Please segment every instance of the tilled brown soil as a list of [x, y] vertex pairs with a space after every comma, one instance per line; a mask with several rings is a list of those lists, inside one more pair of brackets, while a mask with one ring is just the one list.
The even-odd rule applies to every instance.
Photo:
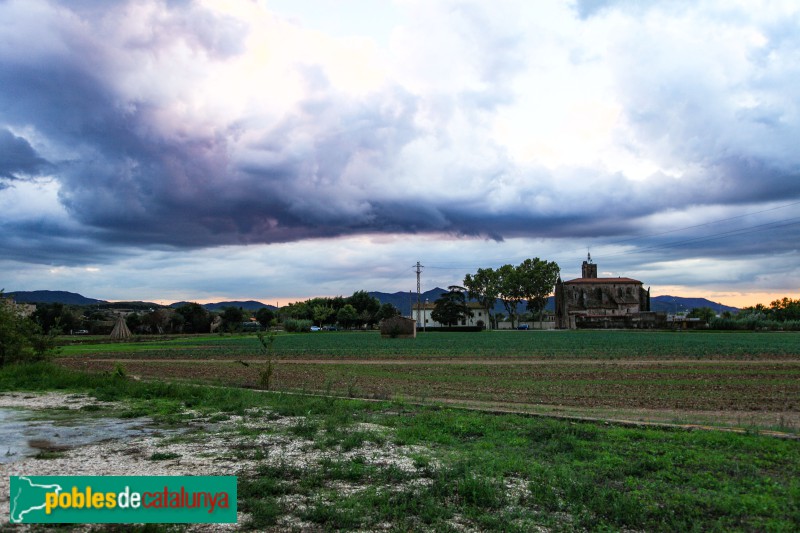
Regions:
[[[320, 360], [276, 360], [271, 387], [276, 390], [318, 392], [365, 398], [402, 398], [417, 401], [432, 401], [512, 406], [516, 410], [552, 411], [606, 418], [617, 411], [640, 420], [681, 420], [781, 428], [800, 430], [800, 362], [780, 360], [712, 361], [681, 360], [657, 361], [635, 360], [462, 360]], [[263, 360], [224, 360], [127, 359], [119, 361], [130, 375], [146, 378], [190, 379], [237, 386], [256, 387]], [[72, 368], [97, 372], [111, 371], [118, 361], [110, 358], [100, 359], [74, 357], [58, 359], [60, 364]]]

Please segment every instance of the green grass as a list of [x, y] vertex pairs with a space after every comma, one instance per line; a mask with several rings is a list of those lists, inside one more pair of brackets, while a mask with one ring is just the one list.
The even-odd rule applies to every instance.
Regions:
[[495, 506], [503, 504], [492, 496], [492, 480], [514, 477], [528, 479], [528, 505], [540, 507], [551, 513], [566, 513], [575, 518], [578, 526], [594, 529], [599, 526], [667, 530], [720, 529], [790, 530], [800, 525], [800, 481], [787, 471], [800, 467], [800, 446], [797, 441], [765, 441], [756, 437], [718, 433], [635, 429], [519, 417], [514, 415], [486, 415], [453, 410], [421, 412], [395, 419], [398, 442], [404, 444], [434, 443], [447, 449], [455, 468], [445, 485], [469, 502]]
[[[449, 530], [453, 520], [465, 521], [480, 530], [525, 531], [536, 525], [557, 529], [677, 531], [706, 530], [790, 531], [800, 529], [800, 441], [713, 432], [643, 429], [512, 415], [496, 415], [452, 409], [421, 408], [386, 402], [376, 403], [165, 383], [137, 382], [106, 375], [85, 375], [44, 364], [0, 368], [0, 390], [44, 390], [87, 391], [103, 400], [129, 400], [147, 415], [176, 414], [187, 406], [212, 413], [242, 413], [255, 406], [288, 416], [305, 416], [287, 433], [320, 442], [322, 446], [354, 450], [365, 442], [423, 446], [432, 452], [430, 457], [415, 451], [414, 461], [428, 484], [408, 485], [409, 475], [395, 467], [370, 465], [363, 456], [330, 458], [311, 470], [265, 464], [252, 476], [240, 478], [240, 506], [252, 515], [250, 526], [255, 529], [274, 527], [286, 509], [280, 498], [288, 494], [305, 495], [310, 503], [300, 517], [323, 529], [369, 529], [387, 521], [400, 530], [418, 529]], [[357, 422], [369, 422], [389, 428], [386, 437], [352, 428]], [[364, 489], [350, 493], [327, 489], [332, 482], [361, 483]], [[520, 494], [510, 493], [505, 486], [514, 481], [520, 488]]]
[[62, 451], [42, 450], [35, 455], [34, 459], [40, 460], [44, 460], [57, 459], [63, 457], [66, 452]]
[[179, 458], [182, 456], [178, 453], [170, 452], [154, 452], [149, 458], [149, 460], [154, 461], [169, 460]]

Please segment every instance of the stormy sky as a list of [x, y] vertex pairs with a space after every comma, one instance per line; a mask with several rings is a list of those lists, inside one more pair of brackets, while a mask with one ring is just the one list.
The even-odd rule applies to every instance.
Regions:
[[534, 257], [558, 261], [565, 279], [576, 277], [589, 250], [602, 275], [635, 277], [658, 294], [704, 296], [733, 305], [751, 305], [781, 296], [800, 297], [800, 4], [793, 1], [551, 1], [311, 0], [213, 1], [0, 0], [0, 286], [12, 290], [61, 289], [108, 300], [201, 301], [252, 299], [275, 303], [360, 290], [415, 291], [414, 262], [424, 264], [423, 289], [460, 283], [466, 273]]

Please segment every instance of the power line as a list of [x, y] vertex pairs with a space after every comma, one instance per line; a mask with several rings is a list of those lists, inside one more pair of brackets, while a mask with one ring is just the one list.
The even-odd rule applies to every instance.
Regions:
[[[744, 235], [757, 232], [791, 226], [799, 222], [791, 222], [800, 219], [799, 216], [724, 232], [658, 245], [649, 246], [612, 254], [603, 254], [603, 257], [612, 257], [622, 255], [627, 255], [665, 248], [670, 248], [693, 243], [707, 242], [738, 235]], [[711, 221], [657, 233], [647, 234], [629, 238], [597, 244], [594, 246], [606, 246], [666, 235], [692, 229], [700, 228], [731, 221], [754, 215], [761, 214], [800, 205], [800, 201], [769, 208]], [[459, 266], [445, 267], [429, 266], [428, 268], [444, 270], [457, 270], [467, 268], [481, 268], [474, 265], [457, 265]], [[504, 261], [487, 261], [494, 263], [508, 262], [508, 258]]]
[[792, 217], [794, 218], [785, 219], [729, 231], [680, 241], [630, 250], [613, 254], [604, 255], [603, 257], [612, 257], [621, 255], [625, 255], [666, 248], [670, 248], [693, 243], [705, 242], [722, 239], [733, 236], [745, 235], [771, 229], [775, 229], [800, 224], [800, 217]]
[[800, 205], [800, 201], [791, 203], [775, 207], [722, 219], [718, 219], [703, 223], [658, 233], [648, 234], [638, 236], [604, 243], [599, 246], [603, 246], [622, 243], [646, 238], [654, 237], [696, 228], [708, 226], [719, 223], [738, 219], [758, 214], [760, 214], [798, 205]]
[[[628, 255], [666, 248], [671, 248], [689, 244], [713, 241], [739, 235], [745, 235], [762, 231], [792, 226], [799, 223], [800, 217], [793, 217], [771, 222], [684, 240], [639, 248], [611, 254], [603, 254], [602, 257], [613, 257], [623, 255]], [[636, 236], [629, 238], [597, 244], [593, 247], [614, 245], [648, 238], [661, 236], [735, 220], [754, 215], [761, 214], [800, 205], [800, 201], [799, 201], [743, 214], [661, 232]], [[429, 264], [423, 268], [418, 261], [419, 268], [448, 271], [463, 270], [473, 270], [486, 267], [487, 264], [504, 264], [514, 260], [507, 257], [501, 260], [495, 259], [483, 261], [481, 265], [471, 264], [447, 263]], [[404, 275], [407, 270], [403, 270], [394, 280]], [[569, 250], [561, 253], [570, 253], [576, 250]], [[410, 267], [413, 271], [417, 266]]]

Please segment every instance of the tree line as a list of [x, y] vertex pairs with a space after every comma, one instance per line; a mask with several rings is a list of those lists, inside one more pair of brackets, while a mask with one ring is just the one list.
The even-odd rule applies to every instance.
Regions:
[[501, 301], [514, 328], [519, 320], [519, 304], [526, 300], [526, 309], [542, 319], [548, 298], [553, 292], [560, 273], [560, 268], [556, 262], [536, 258], [526, 259], [518, 265], [506, 264], [496, 269], [488, 268], [479, 268], [476, 273], [466, 275], [463, 282], [467, 295], [489, 311], [493, 326], [496, 327], [496, 317], [492, 315], [492, 310], [497, 300]]
[[781, 299], [775, 300], [768, 306], [761, 304], [743, 308], [736, 315], [726, 311], [716, 318], [712, 310], [703, 307], [699, 312], [707, 317], [710, 328], [714, 329], [735, 330], [783, 330], [800, 331], [800, 299], [793, 299], [786, 296]]
[[389, 303], [381, 304], [379, 300], [371, 295], [366, 291], [361, 290], [355, 292], [349, 297], [319, 297], [300, 302], [295, 302], [281, 308], [279, 313], [283, 320], [291, 319], [309, 321], [315, 325], [320, 327], [336, 325], [346, 329], [357, 327], [371, 328], [380, 321], [400, 314], [399, 310], [393, 305]]
[[[344, 329], [359, 327], [370, 328], [383, 319], [400, 314], [399, 310], [391, 304], [383, 304], [362, 289], [349, 297], [315, 298], [286, 305], [277, 310], [265, 307], [253, 312], [237, 307], [226, 307], [216, 312], [208, 310], [198, 303], [189, 303], [173, 308], [142, 306], [126, 316], [126, 322], [131, 332], [148, 334], [209, 333], [216, 320], [218, 331], [228, 332], [275, 327], [283, 327], [289, 331], [307, 331], [313, 324], [323, 328], [337, 326]], [[109, 334], [116, 316], [110, 306], [79, 307], [56, 303], [39, 304], [30, 319], [45, 333], [66, 334], [83, 331], [93, 334]], [[126, 304], [114, 304], [115, 308], [124, 308]]]

